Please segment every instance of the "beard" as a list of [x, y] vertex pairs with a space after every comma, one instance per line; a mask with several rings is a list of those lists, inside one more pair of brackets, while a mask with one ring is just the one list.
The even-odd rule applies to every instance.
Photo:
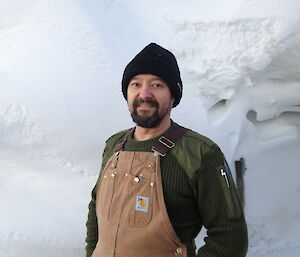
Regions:
[[[141, 127], [148, 128], [153, 128], [159, 125], [168, 112], [168, 109], [163, 110], [160, 114], [159, 111], [159, 104], [156, 100], [150, 99], [136, 99], [133, 103], [133, 107], [131, 112], [131, 116], [133, 121], [137, 125]], [[148, 110], [146, 111], [142, 111], [142, 115], [137, 112], [137, 108], [143, 103], [147, 104], [151, 107], [155, 107], [155, 111], [150, 115]]]

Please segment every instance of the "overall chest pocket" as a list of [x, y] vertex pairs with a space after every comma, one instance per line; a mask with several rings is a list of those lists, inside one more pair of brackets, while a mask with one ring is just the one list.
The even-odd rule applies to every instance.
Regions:
[[143, 177], [132, 176], [129, 182], [129, 186], [133, 189], [131, 198], [129, 203], [128, 220], [128, 225], [132, 227], [139, 227], [147, 225], [151, 221], [153, 213], [153, 206], [155, 199], [154, 200], [155, 194], [155, 183], [153, 180]]
[[149, 223], [152, 218], [154, 198], [156, 194], [155, 174], [155, 160], [150, 154], [138, 153], [139, 154], [122, 152], [119, 157], [117, 165], [114, 161], [108, 165], [104, 172], [100, 185], [99, 194], [99, 208], [97, 208], [100, 217], [115, 223], [128, 225], [133, 227], [140, 226], [144, 226]]

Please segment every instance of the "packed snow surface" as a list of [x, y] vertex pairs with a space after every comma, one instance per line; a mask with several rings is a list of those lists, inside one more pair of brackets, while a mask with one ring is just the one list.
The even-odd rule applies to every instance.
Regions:
[[[147, 43], [155, 42], [172, 51], [177, 58], [181, 71], [184, 87], [184, 94], [181, 104], [173, 110], [173, 120], [211, 138], [221, 146], [234, 173], [234, 161], [244, 157], [246, 165], [245, 179], [245, 212], [249, 233], [249, 257], [294, 257], [300, 255], [299, 231], [300, 227], [300, 179], [298, 162], [300, 149], [300, 2], [296, 0], [232, 0], [228, 1], [214, 0], [207, 2], [193, 0], [188, 2], [167, 0], [146, 2], [135, 0], [94, 0], [86, 2], [81, 0], [2, 0], [0, 4], [0, 250], [0, 257], [29, 257], [46, 256], [69, 257], [84, 256], [85, 225], [90, 192], [97, 179], [105, 139], [115, 132], [133, 126], [120, 90], [121, 75], [125, 66]], [[203, 245], [204, 230], [197, 239], [197, 246]]]

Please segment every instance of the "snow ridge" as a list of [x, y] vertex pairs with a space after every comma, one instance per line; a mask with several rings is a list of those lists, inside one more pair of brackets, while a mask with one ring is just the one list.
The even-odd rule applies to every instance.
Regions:
[[8, 147], [22, 147], [29, 146], [33, 147], [40, 144], [45, 141], [46, 135], [42, 130], [40, 125], [37, 121], [34, 116], [26, 107], [0, 98], [0, 132], [1, 136], [0, 140], [1, 148]]

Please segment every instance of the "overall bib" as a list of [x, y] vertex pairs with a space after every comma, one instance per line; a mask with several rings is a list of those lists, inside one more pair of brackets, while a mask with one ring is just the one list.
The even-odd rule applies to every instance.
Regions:
[[[122, 149], [114, 154], [107, 162], [102, 174], [96, 197], [96, 211], [98, 222], [98, 243], [91, 257], [179, 257], [196, 256], [192, 245], [182, 243], [176, 234], [170, 221], [168, 215], [164, 200], [160, 166], [160, 157], [155, 150], [154, 152], [140, 152], [122, 151]], [[173, 142], [164, 137], [168, 145]], [[123, 148], [125, 139], [118, 148]], [[188, 254], [187, 245], [190, 251], [194, 254]]]

